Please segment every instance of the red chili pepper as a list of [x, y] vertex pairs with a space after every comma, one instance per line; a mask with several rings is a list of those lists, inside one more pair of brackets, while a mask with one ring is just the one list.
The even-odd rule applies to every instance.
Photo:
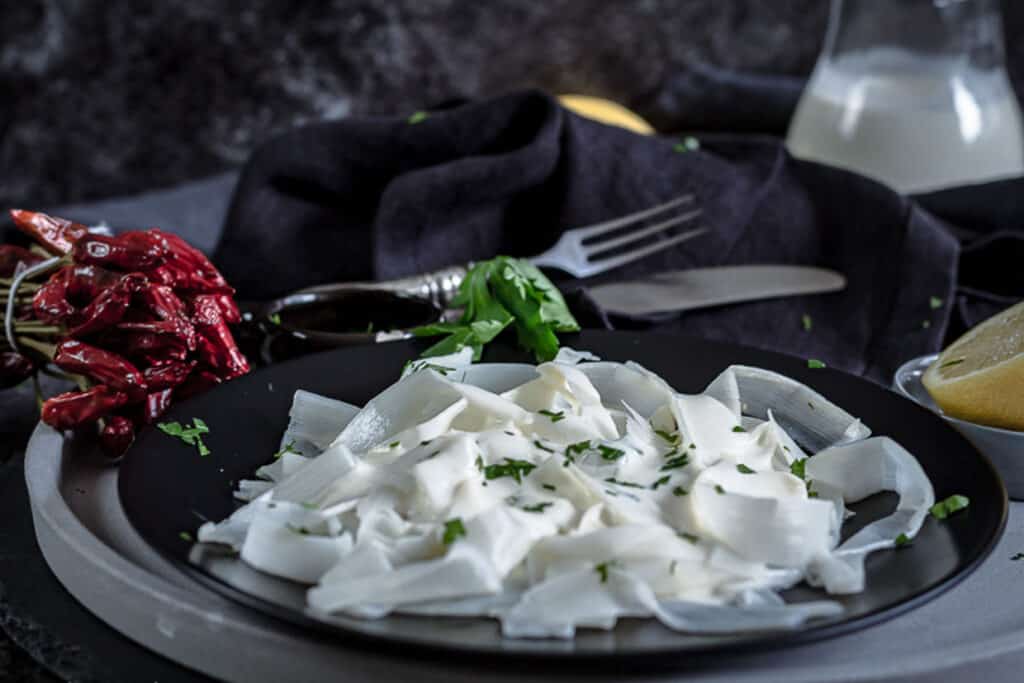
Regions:
[[177, 387], [174, 392], [174, 396], [175, 400], [183, 400], [195, 395], [203, 392], [221, 383], [222, 379], [211, 371], [206, 369], [201, 369], [192, 373], [187, 380]]
[[194, 326], [187, 320], [183, 318], [173, 318], [168, 320], [146, 321], [135, 321], [121, 322], [116, 326], [120, 330], [139, 332], [146, 332], [154, 334], [172, 336], [181, 340], [189, 351], [194, 351], [197, 347], [197, 335]]
[[183, 301], [176, 295], [171, 287], [161, 284], [149, 283], [139, 291], [138, 297], [144, 307], [160, 319], [165, 320], [177, 318], [187, 318], [187, 310]]
[[19, 246], [6, 244], [0, 245], [0, 277], [8, 278], [13, 276], [19, 263], [24, 263], [26, 267], [42, 261], [43, 257]]
[[121, 321], [129, 307], [133, 294], [146, 285], [145, 275], [136, 273], [124, 275], [112, 286], [102, 291], [81, 313], [82, 322], [76, 326], [69, 332], [69, 336], [75, 338], [90, 335], [110, 327]]
[[76, 242], [72, 252], [74, 261], [81, 264], [101, 266], [127, 272], [147, 271], [161, 264], [169, 252], [168, 245], [162, 237], [150, 231], [129, 231], [113, 237], [96, 234], [87, 235]]
[[242, 319], [241, 313], [236, 303], [230, 294], [212, 294], [211, 296], [216, 303], [225, 322], [232, 325], [240, 323]]
[[144, 408], [143, 419], [147, 424], [151, 424], [161, 417], [171, 405], [174, 389], [168, 388], [160, 391], [151, 393], [147, 395]]
[[120, 275], [96, 266], [86, 265], [76, 265], [68, 267], [69, 272], [67, 276], [67, 298], [74, 305], [79, 307], [88, 305], [104, 290], [116, 284], [122, 276]]
[[106, 423], [100, 433], [100, 443], [105, 453], [110, 457], [119, 457], [124, 454], [134, 441], [135, 429], [131, 420], [123, 416], [115, 415], [107, 418]]
[[131, 402], [140, 401], [149, 389], [142, 373], [130, 361], [117, 354], [73, 339], [63, 341], [57, 345], [53, 363], [58, 367], [71, 373], [84, 375], [99, 384], [107, 385], [110, 389], [125, 393]]
[[126, 394], [115, 391], [104, 385], [97, 385], [85, 391], [79, 392], [68, 392], [51, 398], [44, 402], [42, 412], [42, 421], [54, 428], [61, 430], [70, 429], [93, 422], [126, 404], [129, 398]]
[[171, 252], [163, 264], [148, 273], [153, 280], [172, 287], [176, 290], [186, 291], [194, 293], [219, 293], [233, 295], [235, 290], [230, 287], [219, 272], [201, 251], [193, 247], [176, 235], [152, 228], [151, 232], [165, 239]]
[[174, 361], [148, 367], [143, 374], [150, 392], [176, 387], [186, 380], [196, 365], [196, 361], [186, 362]]
[[57, 271], [42, 285], [33, 298], [33, 309], [37, 318], [48, 324], [64, 324], [72, 321], [78, 312], [76, 308], [68, 301], [68, 283], [72, 269], [71, 267], [66, 267]]
[[11, 351], [0, 352], [0, 389], [6, 389], [17, 385], [32, 375], [35, 369], [34, 363], [27, 357], [19, 353]]
[[247, 360], [238, 348], [222, 316], [216, 297], [209, 295], [197, 295], [192, 301], [192, 318], [199, 336], [197, 350], [201, 361], [224, 379], [230, 379], [247, 373], [250, 368]]
[[88, 233], [88, 228], [83, 225], [64, 219], [37, 212], [12, 209], [9, 213], [18, 228], [32, 237], [49, 252], [56, 254], [66, 254], [70, 252], [75, 242]]
[[124, 354], [134, 359], [141, 360], [150, 365], [159, 364], [175, 361], [185, 361], [189, 352], [185, 340], [177, 336], [146, 331], [115, 329], [103, 334], [102, 343], [106, 346], [120, 349]]

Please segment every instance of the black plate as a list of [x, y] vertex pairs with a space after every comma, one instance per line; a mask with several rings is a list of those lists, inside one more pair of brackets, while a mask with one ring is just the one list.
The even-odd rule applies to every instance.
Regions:
[[[839, 617], [814, 621], [800, 630], [697, 637], [670, 631], [653, 620], [625, 619], [611, 632], [581, 630], [573, 641], [502, 639], [495, 620], [396, 616], [375, 620], [336, 618], [323, 622], [303, 613], [304, 587], [257, 573], [233, 558], [204, 550], [182, 539], [181, 532], [194, 533], [202, 518], [221, 520], [235, 508], [231, 493], [237, 480], [250, 477], [276, 449], [286, 423], [293, 390], [303, 388], [360, 405], [395, 380], [405, 362], [416, 355], [423, 345], [409, 342], [343, 349], [299, 359], [256, 372], [173, 408], [165, 419], [187, 421], [200, 416], [212, 429], [206, 440], [213, 454], [202, 459], [194, 449], [153, 429], [141, 434], [120, 468], [119, 493], [128, 517], [144, 539], [194, 577], [231, 598], [270, 615], [342, 637], [346, 642], [405, 653], [448, 657], [451, 661], [480, 656], [508, 656], [523, 661], [609, 663], [609, 658], [644, 666], [683, 666], [697, 656], [724, 651], [795, 644], [845, 633], [885, 620], [932, 599], [964, 578], [985, 558], [1001, 535], [1007, 513], [1006, 491], [989, 461], [938, 416], [876, 385], [836, 371], [808, 369], [804, 360], [739, 346], [677, 336], [588, 331], [568, 341], [576, 348], [588, 349], [609, 360], [636, 360], [663, 376], [679, 391], [698, 392], [728, 364], [743, 363], [779, 371], [811, 386], [861, 418], [878, 435], [890, 435], [916, 455], [932, 481], [938, 500], [957, 492], [971, 498], [970, 508], [940, 523], [929, 517], [913, 544], [900, 550], [875, 552], [867, 561], [867, 590], [857, 595], [840, 597], [847, 611]], [[852, 506], [859, 513], [844, 526], [844, 536], [892, 510], [896, 496], [884, 493]], [[512, 348], [489, 348], [487, 360], [528, 360]], [[800, 586], [783, 594], [788, 601], [818, 599], [822, 593]]]

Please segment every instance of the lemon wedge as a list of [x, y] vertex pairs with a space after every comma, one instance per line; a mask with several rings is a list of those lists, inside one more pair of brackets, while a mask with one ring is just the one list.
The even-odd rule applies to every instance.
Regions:
[[922, 378], [923, 384], [936, 402], [947, 415], [977, 423], [1014, 430], [1024, 430], [1024, 301], [975, 326], [947, 348], [927, 370]]
[[582, 116], [604, 123], [624, 128], [640, 134], [647, 135], [654, 133], [654, 128], [638, 115], [621, 105], [609, 100], [590, 96], [566, 94], [558, 97], [563, 106]]

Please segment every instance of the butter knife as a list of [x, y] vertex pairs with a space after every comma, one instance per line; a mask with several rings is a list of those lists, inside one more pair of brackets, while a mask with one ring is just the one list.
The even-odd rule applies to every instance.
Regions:
[[609, 313], [630, 316], [683, 311], [740, 302], [800, 295], [818, 294], [839, 291], [845, 287], [846, 279], [836, 271], [814, 267], [786, 265], [740, 265], [702, 268], [661, 272], [641, 279], [603, 284], [588, 288], [588, 292], [597, 303]]

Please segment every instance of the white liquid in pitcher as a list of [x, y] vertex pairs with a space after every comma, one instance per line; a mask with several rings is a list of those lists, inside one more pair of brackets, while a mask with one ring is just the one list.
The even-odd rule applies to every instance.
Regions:
[[877, 179], [906, 194], [1024, 173], [1024, 144], [1019, 107], [1003, 70], [996, 69], [981, 71], [949, 58], [924, 59], [898, 50], [882, 49], [820, 62], [800, 102], [789, 128], [787, 145], [792, 155], [845, 168]]

